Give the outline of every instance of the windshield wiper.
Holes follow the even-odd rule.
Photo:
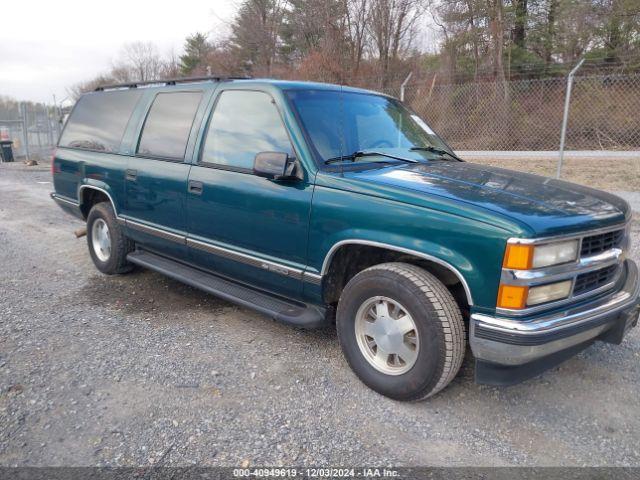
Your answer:
[[[334,157],[328,159],[323,162],[328,165],[328,164],[337,163],[343,161],[348,161],[355,162],[359,158],[374,156],[380,156],[410,163],[419,163],[419,161],[417,160],[400,157],[380,152],[370,151],[356,151],[351,154]]]
[[[448,151],[431,146],[425,146],[423,147],[412,147],[411,146],[410,151],[427,151],[443,156],[443,155],[447,155],[454,159],[458,161],[463,161],[461,158],[454,154]]]

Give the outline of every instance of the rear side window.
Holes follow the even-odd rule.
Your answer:
[[[61,147],[79,148],[107,152],[118,152],[127,124],[136,105],[143,92],[132,90],[99,93],[92,93],[82,96],[78,101],[65,127],[59,143]]]
[[[139,144],[138,153],[142,155],[179,160],[184,159],[187,143],[196,112],[202,96],[202,92],[176,92],[174,93],[161,93],[156,96],[145,122]]]
[[[263,92],[230,90],[222,93],[216,104],[211,120],[204,147],[202,158],[203,162],[245,169],[253,168],[254,159],[257,153],[264,152],[285,152],[292,155],[292,149],[288,136],[279,114],[270,96]]]

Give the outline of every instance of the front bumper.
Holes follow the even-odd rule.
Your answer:
[[[512,384],[532,377],[574,355],[597,340],[619,344],[627,330],[638,323],[640,284],[638,276],[638,269],[633,261],[625,260],[623,273],[612,293],[583,305],[571,307],[561,312],[530,318],[512,318],[472,313],[470,321],[470,344],[476,360],[476,379],[479,383],[498,384]]]

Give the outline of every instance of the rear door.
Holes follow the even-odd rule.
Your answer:
[[[147,248],[177,258],[186,258],[187,252],[185,243],[186,231],[186,204],[187,182],[190,164],[186,159],[190,158],[189,147],[193,148],[194,136],[192,130],[204,95],[202,90],[186,89],[161,91],[153,95],[150,106],[143,121],[135,148],[135,155],[130,158],[125,174],[126,194],[127,201],[126,210],[127,224],[131,236]]]
[[[193,261],[234,279],[291,297],[300,296],[302,288],[302,273],[306,260],[308,222],[313,188],[303,169],[300,181],[275,181],[255,176],[252,169],[255,155],[260,152],[285,152],[292,156],[296,155],[276,103],[270,94],[262,91],[234,89],[218,89],[214,106],[206,124],[197,163],[192,167],[189,177],[190,192],[187,197],[190,254]]]

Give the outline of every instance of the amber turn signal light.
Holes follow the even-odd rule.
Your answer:
[[[507,244],[506,250],[502,267],[511,269],[526,270],[532,267],[534,249],[534,245],[516,244]]]
[[[497,307],[509,309],[521,309],[525,307],[528,293],[528,287],[524,286],[506,285],[500,285],[498,294]]]

